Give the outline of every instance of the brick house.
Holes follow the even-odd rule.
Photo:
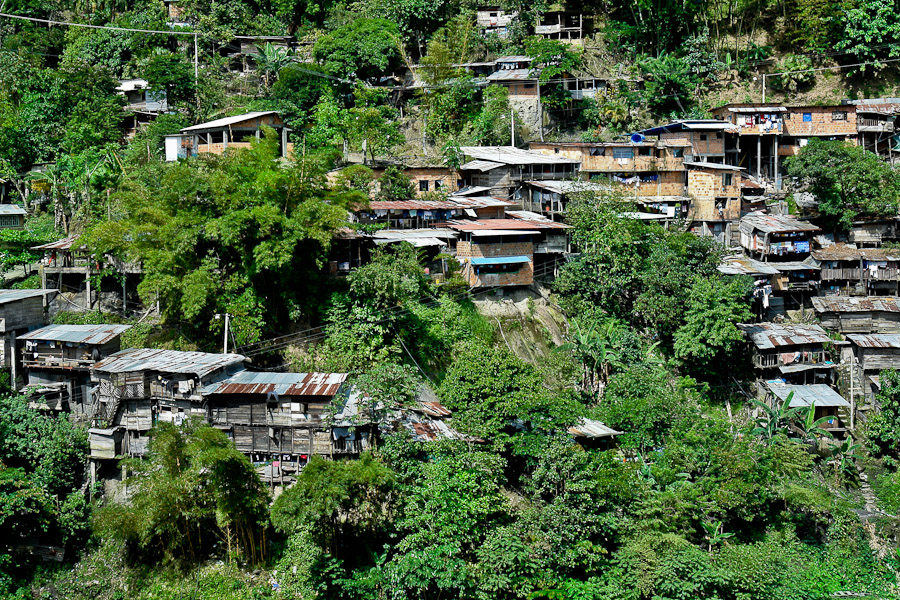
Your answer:
[[[471,287],[497,287],[530,285],[538,277],[548,275],[544,271],[555,268],[556,259],[568,251],[567,234],[568,225],[551,221],[529,213],[518,213],[509,215],[514,218],[477,221],[451,221],[445,226],[460,233],[456,246],[456,257],[460,264],[465,278]],[[535,270],[536,258],[539,269]]]
[[[856,107],[852,105],[810,106],[785,106],[770,104],[749,103],[724,105],[711,110],[712,115],[735,126],[734,135],[729,137],[726,152],[730,158],[726,162],[747,168],[759,179],[767,180],[780,190],[783,159],[797,154],[810,138],[835,139],[856,143],[857,135],[857,116]]]
[[[691,200],[687,218],[691,223],[691,230],[699,236],[711,236],[724,245],[730,244],[736,231],[732,231],[732,224],[741,220],[741,192],[740,188],[741,168],[723,164],[702,162],[687,162],[687,193]]]

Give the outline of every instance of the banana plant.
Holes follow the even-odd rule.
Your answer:
[[[775,402],[770,406],[754,398],[752,401],[762,412],[761,416],[756,419],[756,426],[752,431],[753,435],[758,435],[762,437],[767,441],[772,440],[781,430],[789,430],[792,421],[796,419],[804,407],[798,407],[790,408],[790,403],[794,392],[790,392],[783,403],[779,404]]]
[[[799,422],[795,423],[792,428],[799,436],[804,441],[816,441],[821,437],[833,438],[833,434],[822,426],[834,417],[829,416],[825,416],[815,419],[815,405],[814,403],[807,407],[801,409]]]
[[[708,550],[711,554],[715,546],[725,543],[725,541],[735,535],[733,532],[725,533],[723,530],[723,521],[718,521],[716,522],[705,522],[701,523],[706,533],[704,538],[707,542],[708,546]]]
[[[842,477],[851,477],[856,475],[856,461],[862,458],[857,452],[861,446],[848,438],[842,442],[839,446],[835,446],[832,450],[832,460],[835,470],[835,482],[837,485]]]

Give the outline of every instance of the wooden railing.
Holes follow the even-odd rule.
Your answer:
[[[792,363],[784,363],[781,357],[781,353],[759,354],[755,355],[754,363],[757,368],[767,368],[792,365],[793,364],[811,365],[822,364],[829,360],[829,355],[824,351],[807,351],[804,355],[801,351],[800,360]],[[787,351],[784,353],[791,353]]]
[[[866,281],[870,280],[877,281],[897,281],[900,270],[895,268],[881,269],[874,271],[866,269],[853,268],[841,269],[826,269],[822,268],[820,274],[820,279],[824,281],[831,280],[849,280]]]
[[[877,119],[857,117],[857,125],[860,130],[864,129],[882,131],[894,131],[894,123],[891,121]]]

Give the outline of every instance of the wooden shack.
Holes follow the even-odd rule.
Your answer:
[[[862,296],[873,295],[897,295],[900,291],[900,251],[874,248],[858,248],[845,244],[834,245],[814,251],[811,257],[818,262],[821,269],[821,292],[828,294],[857,295]]]
[[[785,404],[790,397],[788,408],[798,408],[814,406],[814,417],[818,419],[828,417],[827,421],[820,426],[827,430],[837,437],[841,437],[847,429],[851,421],[850,413],[853,408],[850,403],[828,385],[823,384],[801,385],[792,385],[776,381],[771,381],[766,384],[767,392],[765,402],[771,406]]]
[[[120,351],[95,364],[90,371],[95,394],[93,425],[100,428],[122,427],[125,433],[122,444],[122,454],[140,456],[146,452],[149,431],[158,422],[180,423],[193,416],[208,420],[208,415],[201,390],[207,385],[226,378],[243,369],[245,357],[234,354],[214,354],[141,348]]]
[[[900,333],[900,300],[896,297],[856,297],[834,296],[820,296],[811,298],[812,305],[823,327],[847,334],[852,333],[868,334],[875,333]]]
[[[819,227],[807,222],[798,220],[790,216],[767,214],[760,211],[751,213],[743,217],[740,222],[740,242],[750,255],[765,262],[776,261],[794,261],[801,260],[810,254],[812,237],[814,233],[821,231]]]
[[[13,204],[0,204],[0,229],[14,229],[19,230],[24,229],[26,212],[23,207]]]
[[[0,290],[0,333],[4,337],[0,346],[0,360],[3,368],[9,368],[11,372],[11,379],[15,383],[18,378],[20,369],[16,357],[15,349],[17,336],[24,334],[30,330],[44,325],[46,321],[45,311],[49,297],[56,294],[56,290],[31,290]]]
[[[336,396],[343,393],[341,389],[347,377],[346,373],[264,373],[241,371],[228,378],[205,386],[202,391],[208,407],[210,424],[227,432],[233,438],[238,450],[257,460],[275,459],[295,462],[306,461],[309,455],[358,454],[360,444],[345,444],[335,447],[332,443]]]
[[[850,341],[854,359],[853,365],[856,369],[854,375],[858,383],[853,386],[861,388],[867,401],[872,405],[880,385],[880,372],[887,369],[900,369],[900,335],[894,334],[849,334],[846,338]]]
[[[780,377],[792,383],[802,384],[809,383],[831,383],[833,370],[836,364],[830,350],[831,340],[825,330],[817,325],[796,325],[764,322],[760,323],[737,325],[745,334],[753,345],[752,360],[760,379],[767,380]]]
[[[510,146],[464,146],[459,149],[468,160],[458,168],[464,186],[474,186],[486,188],[485,195],[521,203],[524,197],[525,182],[530,181],[561,180],[576,180],[580,162],[575,159],[548,155],[533,151],[523,150]]]
[[[97,362],[119,351],[121,334],[129,329],[130,325],[50,325],[22,335],[18,338],[22,366],[27,373],[27,385],[22,391],[43,408],[69,412],[76,420],[89,420],[93,413],[92,392],[90,369]]]

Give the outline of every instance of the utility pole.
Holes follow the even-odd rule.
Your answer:
[[[514,122],[514,109],[511,108],[510,118],[511,126],[511,146],[515,146]]]
[[[230,320],[233,316],[226,312],[227,313],[217,313],[214,317],[218,320],[224,316],[225,322],[224,336],[223,353],[228,355],[228,340],[229,336]]]

